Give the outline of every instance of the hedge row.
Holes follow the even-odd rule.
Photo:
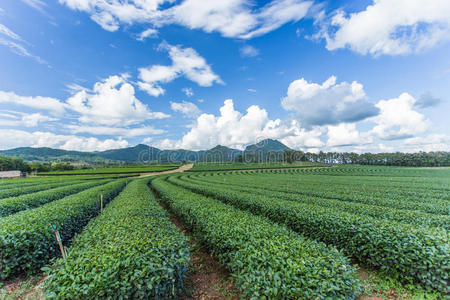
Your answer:
[[[21,195],[33,193],[54,188],[71,184],[79,183],[81,181],[74,181],[62,180],[64,181],[59,181],[47,182],[37,185],[28,186],[24,187],[18,187],[10,189],[1,190],[0,193],[0,202],[5,198],[20,196]]]
[[[256,195],[244,194],[228,190],[225,185],[222,189],[204,186],[189,184],[171,176],[170,181],[184,187],[201,194],[219,199],[240,209],[247,210],[257,215],[264,216],[280,224],[285,224],[294,230],[311,238],[319,240],[343,250],[347,254],[371,266],[377,267],[398,275],[401,279],[408,280],[412,278],[424,286],[433,288],[443,293],[450,292],[448,283],[450,271],[450,246],[448,233],[445,229],[420,227],[385,220],[381,220],[366,216],[354,215],[343,211],[335,210],[331,206],[327,208],[313,205],[278,199]]]
[[[105,204],[120,192],[125,185],[125,180],[119,180],[104,185],[88,189],[80,193],[63,198],[44,205],[38,208],[23,211],[7,217],[0,218],[0,281],[5,279],[26,273],[31,274],[37,271],[53,257],[59,255],[59,249],[53,232],[52,225],[56,225],[59,229],[62,240],[66,243],[87,224],[88,220],[99,212],[100,206],[99,196],[102,189]]]
[[[251,176],[216,176],[206,177],[208,181],[214,181],[233,186],[238,186],[242,187],[255,186],[262,190],[271,191],[289,192],[298,195],[324,198],[356,203],[360,203],[379,206],[391,207],[399,209],[416,210],[428,213],[446,215],[450,215],[450,206],[447,204],[450,199],[440,198],[436,198],[429,194],[417,195],[408,199],[403,195],[386,189],[377,191],[366,187],[362,183],[358,186],[353,186],[339,182],[334,182],[333,177],[332,179],[322,176],[315,178],[315,182],[311,183],[306,176],[299,176],[293,177],[288,175],[264,176],[258,174]],[[409,185],[404,185],[403,190],[411,189]],[[449,197],[447,192],[446,198]]]
[[[424,226],[440,227],[450,230],[450,216],[433,214],[412,210],[399,209],[390,207],[373,205],[362,203],[351,202],[303,195],[289,192],[274,191],[270,191],[249,185],[246,187],[230,185],[227,181],[227,190],[241,193],[242,194],[261,195],[275,199],[284,199],[308,204],[312,204],[323,207],[333,207],[333,209],[345,211],[349,213],[369,216],[380,219],[391,220],[408,224]],[[198,185],[219,188],[223,188],[223,182],[207,180],[200,178],[192,178],[188,176],[179,176],[182,181]]]
[[[197,239],[206,246],[233,275],[236,281],[236,285],[242,292],[242,298],[247,299],[352,299],[356,296],[359,286],[354,271],[346,257],[333,247],[305,238],[282,226],[274,224],[265,218],[253,215],[224,204],[217,200],[202,196],[176,186],[159,178],[154,180],[152,184],[172,211],[178,216],[188,229],[192,231]]]
[[[97,181],[89,181],[67,186],[59,187],[34,193],[22,195],[22,196],[7,198],[0,200],[0,217],[4,217],[18,212],[32,208],[38,207],[42,205],[65,197],[80,192],[89,188],[110,182],[112,180],[101,180]]]
[[[49,269],[49,276],[46,282],[46,293],[49,298],[66,298],[70,299],[95,298],[162,299],[175,298],[181,290],[190,256],[186,237],[170,222],[167,214],[154,198],[147,185],[149,179],[133,181],[110,203],[103,213],[90,222],[86,228],[75,238],[73,244],[68,250],[68,256],[66,260],[60,259]]]
[[[283,185],[288,181],[290,184],[289,188],[298,191],[298,187],[306,187],[310,190],[317,192],[321,190],[316,188],[321,186],[325,183],[328,185],[333,185],[337,192],[342,193],[351,188],[355,195],[365,196],[369,193],[373,196],[384,198],[388,194],[397,197],[402,197],[404,201],[425,202],[436,201],[439,203],[441,199],[450,200],[450,193],[449,180],[437,177],[419,178],[412,179],[407,177],[401,177],[387,180],[385,177],[351,176],[336,176],[322,175],[316,176],[306,175],[296,172],[287,172],[283,170],[275,170],[270,173],[256,172],[252,174],[257,176],[258,181],[268,181]],[[236,181],[237,178],[247,181],[255,178],[255,176],[240,176],[243,174],[232,174],[236,176],[226,176],[231,181]],[[213,178],[219,179],[223,178],[223,174],[215,173]],[[332,196],[336,196],[335,192]],[[269,188],[270,186],[264,186]]]

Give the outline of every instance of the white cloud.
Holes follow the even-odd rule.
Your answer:
[[[51,114],[61,116],[65,111],[65,104],[57,99],[48,97],[44,97],[38,96],[34,97],[20,96],[12,92],[8,92],[0,91],[0,103],[8,103],[23,106],[40,110],[45,110],[50,112]]]
[[[219,0],[186,0],[179,2],[168,0],[139,0],[119,1],[97,0],[58,0],[72,9],[83,11],[91,15],[91,18],[106,30],[113,31],[118,30],[121,24],[149,23],[158,27],[173,24],[178,24],[191,29],[201,29],[207,32],[218,32],[227,37],[235,37],[247,39],[262,35],[276,29],[289,22],[296,22],[305,16],[313,1],[295,0],[273,0],[261,8],[256,8],[256,3],[245,0],[231,0],[227,1]],[[165,7],[161,8],[162,3]]]
[[[152,28],[148,28],[139,34],[137,38],[138,41],[143,41],[147,38],[156,38],[158,36],[158,32],[157,30]]]
[[[49,117],[41,114],[39,113],[34,113],[32,114],[27,114],[22,117],[22,124],[26,127],[35,127],[39,125],[39,123],[53,121],[55,121],[59,119]]]
[[[170,102],[171,108],[173,110],[181,113],[189,117],[194,118],[200,114],[201,113],[200,109],[193,103],[184,101],[180,103],[174,102]]]
[[[232,100],[228,98],[220,109],[220,115],[216,116],[212,114],[201,114],[196,121],[188,133],[183,136],[181,140],[173,140],[165,139],[156,144],[158,147],[170,149],[179,148],[196,150],[212,148],[217,145],[222,145],[239,149],[244,149],[246,145],[268,138],[276,139],[280,139],[290,145],[309,147],[324,145],[318,138],[321,133],[316,130],[312,133],[300,128],[297,121],[284,122],[279,119],[273,120],[269,120],[267,111],[254,104],[248,108],[245,114],[236,111]]]
[[[343,82],[336,84],[336,76],[332,76],[322,84],[310,83],[302,78],[294,81],[289,85],[286,97],[282,99],[282,105],[284,109],[297,112],[302,126],[309,127],[315,125],[331,125],[338,124],[342,122],[355,122],[377,114],[378,110],[374,105],[368,102],[362,84],[355,81],[351,83]]]
[[[22,39],[19,35],[15,33],[7,27],[5,25],[1,24],[0,25],[0,34],[2,34],[12,39],[19,40],[17,41],[22,41]]]
[[[376,123],[376,126],[372,129],[372,133],[383,139],[389,140],[407,138],[426,132],[429,127],[430,123],[424,116],[413,109],[417,100],[408,93],[403,93],[397,98],[386,100],[380,100],[376,105],[380,110],[380,114],[370,119],[372,121]]]
[[[7,127],[22,127],[20,126],[29,127],[35,127],[42,123],[52,121],[56,121],[59,119],[49,117],[41,114],[42,113],[31,113],[33,114],[19,112],[15,111],[7,111],[6,109],[5,113],[0,113],[0,126]]]
[[[402,151],[409,152],[416,152],[423,151],[427,152],[432,151],[450,151],[450,136],[443,134],[431,134],[424,137],[415,137],[404,140],[402,147]]]
[[[72,125],[67,125],[66,127],[72,134],[87,133],[95,135],[102,135],[124,137],[128,137],[126,138],[135,137],[149,135],[155,135],[164,133],[166,131],[159,129],[157,129],[151,126],[145,126],[133,128],[114,127],[102,126],[94,126]]]
[[[255,57],[259,55],[259,50],[254,47],[250,45],[246,45],[240,48],[240,53],[242,57]]]
[[[328,137],[327,146],[333,147],[338,146],[351,146],[365,144],[372,142],[372,140],[367,133],[361,134],[356,128],[356,123],[342,123],[336,126],[327,126],[328,130]]]
[[[81,114],[79,121],[83,123],[91,123],[103,125],[110,125],[126,126],[139,123],[149,119],[160,119],[169,117],[169,115],[159,112],[153,112],[149,110],[148,106],[144,104],[135,97],[135,91],[133,86],[127,82],[127,76],[123,75],[121,76],[112,76],[95,84],[92,91],[82,90],[71,97],[67,100],[68,106],[70,109]]]
[[[252,88],[248,88],[248,90],[247,88],[248,92],[255,93],[257,92],[257,90]]]
[[[187,97],[192,97],[194,94],[193,90],[191,89],[193,88],[183,88],[182,91]]]
[[[33,58],[35,60],[40,64],[48,64],[48,62],[47,62],[38,56],[31,54],[26,48],[19,44],[18,43],[0,38],[0,45],[2,45],[9,48],[12,53],[22,56],[27,57]]]
[[[391,55],[406,54],[412,52],[417,52],[434,46],[439,43],[450,39],[450,1],[446,0],[374,0],[372,5],[367,6],[365,10],[348,15],[342,11],[336,12],[326,24],[322,23],[323,29],[318,35],[326,39],[327,49],[332,50],[343,48],[348,48],[362,54],[369,54],[376,56],[384,54]]]
[[[155,65],[145,68],[139,68],[139,77],[141,81],[138,84],[140,88],[149,94],[156,97],[164,93],[164,89],[159,84],[170,82],[179,77],[183,76],[201,86],[207,87],[211,86],[215,83],[223,84],[223,82],[218,75],[214,73],[203,57],[201,57],[193,48],[182,48],[178,46],[173,46],[164,42],[160,44],[160,49],[169,51],[169,56],[172,61],[172,65],[168,66],[159,65]]]
[[[324,132],[321,127],[315,127],[311,130],[307,130],[303,128],[300,128],[299,124],[295,121],[293,121],[294,129],[291,135],[285,137],[279,140],[287,146],[293,149],[299,149],[306,150],[312,152],[318,152],[321,147],[325,146],[325,144],[320,138]]]
[[[46,3],[41,0],[23,0],[21,1],[33,8],[46,15],[47,15],[47,13],[44,9],[47,5]]]
[[[0,23],[0,35],[6,36],[8,38],[13,40],[11,40],[5,39],[0,37],[0,45],[2,45],[10,49],[10,51],[16,54],[21,56],[30,57],[36,60],[38,63],[43,64],[48,64],[47,62],[38,56],[32,54],[22,45],[17,42],[25,42],[21,37],[21,36],[17,34],[4,25]]]
[[[111,139],[101,140],[91,137],[88,138],[79,136],[67,135],[60,135],[47,132],[35,131],[37,132],[28,132],[20,130],[6,129],[0,129],[0,135],[2,138],[0,141],[0,149],[7,149],[26,146],[37,147],[49,147],[67,150],[88,151],[100,151],[117,148],[123,148],[128,146],[128,142],[126,140],[118,139],[117,140]]]

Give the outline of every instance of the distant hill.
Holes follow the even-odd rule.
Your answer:
[[[96,152],[71,151],[44,147],[36,148],[28,147],[24,147],[0,151],[0,155],[12,157],[18,157],[28,161],[47,161],[70,162],[105,163],[117,163],[121,162],[134,163],[157,163],[191,161],[197,162],[204,161],[225,162],[234,161],[241,155],[253,156],[258,155],[265,157],[269,154],[276,153],[281,153],[289,148],[277,140],[267,139],[256,144],[250,145],[243,151],[220,145],[208,150],[194,151],[181,149],[173,150],[163,150],[146,145],[140,144],[132,147]]]
[[[247,152],[251,153],[256,151],[260,151],[271,152],[269,151],[278,152],[282,152],[285,150],[290,150],[290,148],[285,145],[277,140],[270,139],[266,139],[254,144],[250,145],[245,148],[245,152]]]
[[[242,154],[242,151],[235,149],[229,148],[225,146],[218,145],[218,146],[206,151],[204,154],[203,159],[201,159],[201,161],[208,162],[223,162],[234,161],[238,155]]]
[[[125,148],[109,150],[101,152],[94,152],[99,156],[105,159],[130,162],[145,161],[152,162],[157,159],[158,155],[161,151],[160,149],[148,146],[149,145],[138,144],[137,146]]]
[[[276,161],[283,160],[284,156],[284,150],[290,150],[290,148],[285,145],[277,140],[269,139],[265,139],[255,144],[247,146],[244,151],[244,161],[256,161],[260,162],[265,161]]]

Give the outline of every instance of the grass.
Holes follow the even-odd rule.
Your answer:
[[[383,299],[414,300],[435,300],[442,299],[442,294],[438,292],[424,289],[422,286],[413,283],[407,284],[402,284],[398,279],[393,277],[389,274],[378,270],[358,268],[358,272],[361,283],[361,295],[358,299],[372,299],[373,296]]]
[[[42,285],[44,278],[42,274],[38,274],[40,275],[31,276],[21,280],[17,280],[13,283],[9,284],[6,287],[5,283],[0,282],[0,299],[4,300],[23,299],[31,300],[44,298],[42,291]]]

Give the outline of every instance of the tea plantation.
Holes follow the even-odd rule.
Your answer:
[[[270,167],[241,167],[234,169],[230,166],[201,164],[191,172],[177,173],[141,178],[114,178],[110,176],[65,176],[46,178],[9,180],[0,184],[0,279],[4,285],[27,276],[42,276],[42,297],[52,299],[177,299],[186,295],[186,278],[194,271],[189,269],[193,253],[189,239],[174,223],[174,218],[228,272],[242,299],[359,299],[364,292],[363,283],[357,271],[360,266],[384,274],[402,285],[423,291],[439,300],[449,294],[450,254],[450,168],[417,168],[373,166],[330,166],[306,165],[294,168],[288,166]]]

